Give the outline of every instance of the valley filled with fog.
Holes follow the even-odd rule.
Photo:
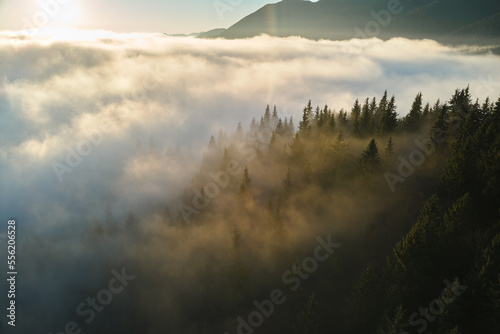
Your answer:
[[[281,274],[314,252],[318,238],[330,239],[340,247],[298,293],[290,292],[284,312],[275,314],[263,332],[270,333],[296,317],[295,332],[311,334],[301,326],[313,326],[303,317],[303,303],[313,303],[313,285],[339,284],[329,297],[343,299],[370,263],[383,267],[396,241],[409,232],[425,203],[437,206],[433,187],[454,149],[453,144],[429,158],[416,177],[391,188],[384,172],[399,169],[388,158],[376,173],[364,165],[370,139],[375,138],[381,155],[390,137],[398,154],[409,157],[417,139],[424,141],[446,111],[445,104],[460,106],[463,101],[482,110],[478,127],[486,125],[500,91],[500,57],[479,46],[445,46],[431,40],[412,40],[401,38],[336,41],[260,36],[247,39],[210,40],[154,34],[75,31],[70,38],[35,37],[11,32],[0,32],[0,186],[8,197],[1,197],[0,211],[18,221],[19,287],[19,334],[38,327],[42,333],[60,333],[68,321],[75,321],[87,333],[195,333],[236,332],[238,315],[245,318],[252,310],[252,301],[269,299],[269,292],[280,286]],[[121,268],[134,277],[112,303],[86,323],[77,310],[79,304],[101,291]],[[394,110],[401,120],[391,133],[375,122],[360,132],[352,129],[353,104],[359,98],[359,109],[386,110],[388,101],[395,95]],[[421,92],[420,113],[428,112],[413,130],[405,127],[404,117],[415,109],[415,96]],[[319,111],[327,120],[337,120],[330,133],[303,122],[322,120]],[[442,215],[453,216],[451,206],[468,200],[443,196]],[[471,228],[489,242],[497,231],[489,225]],[[216,182],[219,190],[206,204],[196,200],[206,198],[204,184]],[[322,309],[324,319],[344,308],[336,304]],[[483,223],[495,215],[486,202]],[[499,144],[488,136],[481,149]],[[344,132],[347,154],[337,152],[344,144],[339,132]],[[343,126],[336,117],[340,111],[346,112]],[[227,169],[233,160],[239,162],[232,173]],[[476,158],[483,162],[496,159],[487,155]],[[250,181],[245,181],[244,167],[248,167]],[[243,197],[251,184],[254,194]],[[293,127],[278,128],[285,121]],[[462,138],[455,131],[450,138]],[[333,171],[329,166],[344,166]]]

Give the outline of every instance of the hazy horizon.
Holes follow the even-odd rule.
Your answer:
[[[41,1],[37,5],[37,1],[25,0],[18,1],[10,0],[0,1],[0,31],[5,30],[16,31],[23,30],[27,20],[40,29],[60,27],[88,30],[107,30],[124,33],[137,32],[164,33],[177,34],[182,33],[186,34],[202,32],[217,28],[226,28],[263,6],[270,2],[263,0],[234,2],[230,4],[225,1],[212,1],[192,0],[179,2],[175,1],[159,1],[141,2],[136,0],[97,2],[91,0]],[[50,18],[49,23],[37,25],[35,21],[44,22],[45,18],[38,13],[48,13]]]

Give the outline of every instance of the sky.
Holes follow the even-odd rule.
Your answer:
[[[0,30],[22,30],[27,20],[38,27],[45,26],[62,26],[66,28],[111,30],[117,32],[153,32],[176,33],[189,33],[205,31],[217,28],[226,28],[270,2],[265,0],[149,0],[145,1],[135,0],[109,0],[105,1],[89,0],[0,0]],[[45,23],[45,17],[49,17],[49,22]]]

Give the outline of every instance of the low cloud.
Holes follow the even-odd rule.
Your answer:
[[[500,58],[491,54],[467,54],[469,47],[451,48],[429,40],[414,41],[403,39],[390,40],[312,41],[296,37],[276,38],[265,36],[242,40],[203,40],[191,38],[172,38],[157,34],[117,34],[106,32],[75,32],[74,38],[32,38],[12,32],[2,32],[0,36],[0,58],[3,62],[0,72],[1,143],[2,187],[8,195],[2,198],[1,209],[4,215],[23,217],[38,231],[47,226],[69,225],[75,215],[89,219],[103,212],[106,205],[145,211],[174,199],[187,183],[210,136],[222,130],[233,130],[240,121],[247,127],[253,116],[259,117],[267,104],[277,104],[279,114],[299,119],[303,105],[310,99],[316,104],[329,104],[333,109],[349,108],[355,99],[381,95],[385,89],[396,95],[399,115],[406,113],[415,94],[420,91],[431,104],[438,98],[448,96],[456,88],[471,84],[471,92],[489,92],[480,86],[491,76],[491,69],[500,67]],[[76,152],[82,161],[58,178],[53,162],[68,166],[66,159]],[[104,123],[108,131],[100,131]]]

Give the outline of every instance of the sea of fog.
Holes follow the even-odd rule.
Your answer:
[[[389,40],[313,41],[296,37],[276,38],[265,36],[240,40],[207,40],[167,37],[160,34],[117,34],[106,32],[79,32],[68,38],[34,37],[4,31],[0,36],[0,163],[1,215],[3,220],[14,217],[23,222],[24,233],[41,235],[67,229],[78,229],[79,223],[102,217],[109,205],[119,219],[130,209],[143,219],[166,203],[174,203],[198,167],[199,159],[212,134],[216,137],[220,130],[233,131],[240,121],[246,130],[252,118],[261,116],[267,105],[276,105],[280,117],[293,117],[297,126],[304,106],[310,99],[314,105],[328,105],[333,109],[350,108],[356,98],[381,97],[385,89],[396,98],[399,115],[406,114],[415,95],[421,91],[426,102],[434,103],[436,99],[449,97],[455,89],[469,85],[473,96],[481,100],[498,91],[500,79],[490,69],[500,68],[500,57],[469,47],[448,47],[429,40]]]

